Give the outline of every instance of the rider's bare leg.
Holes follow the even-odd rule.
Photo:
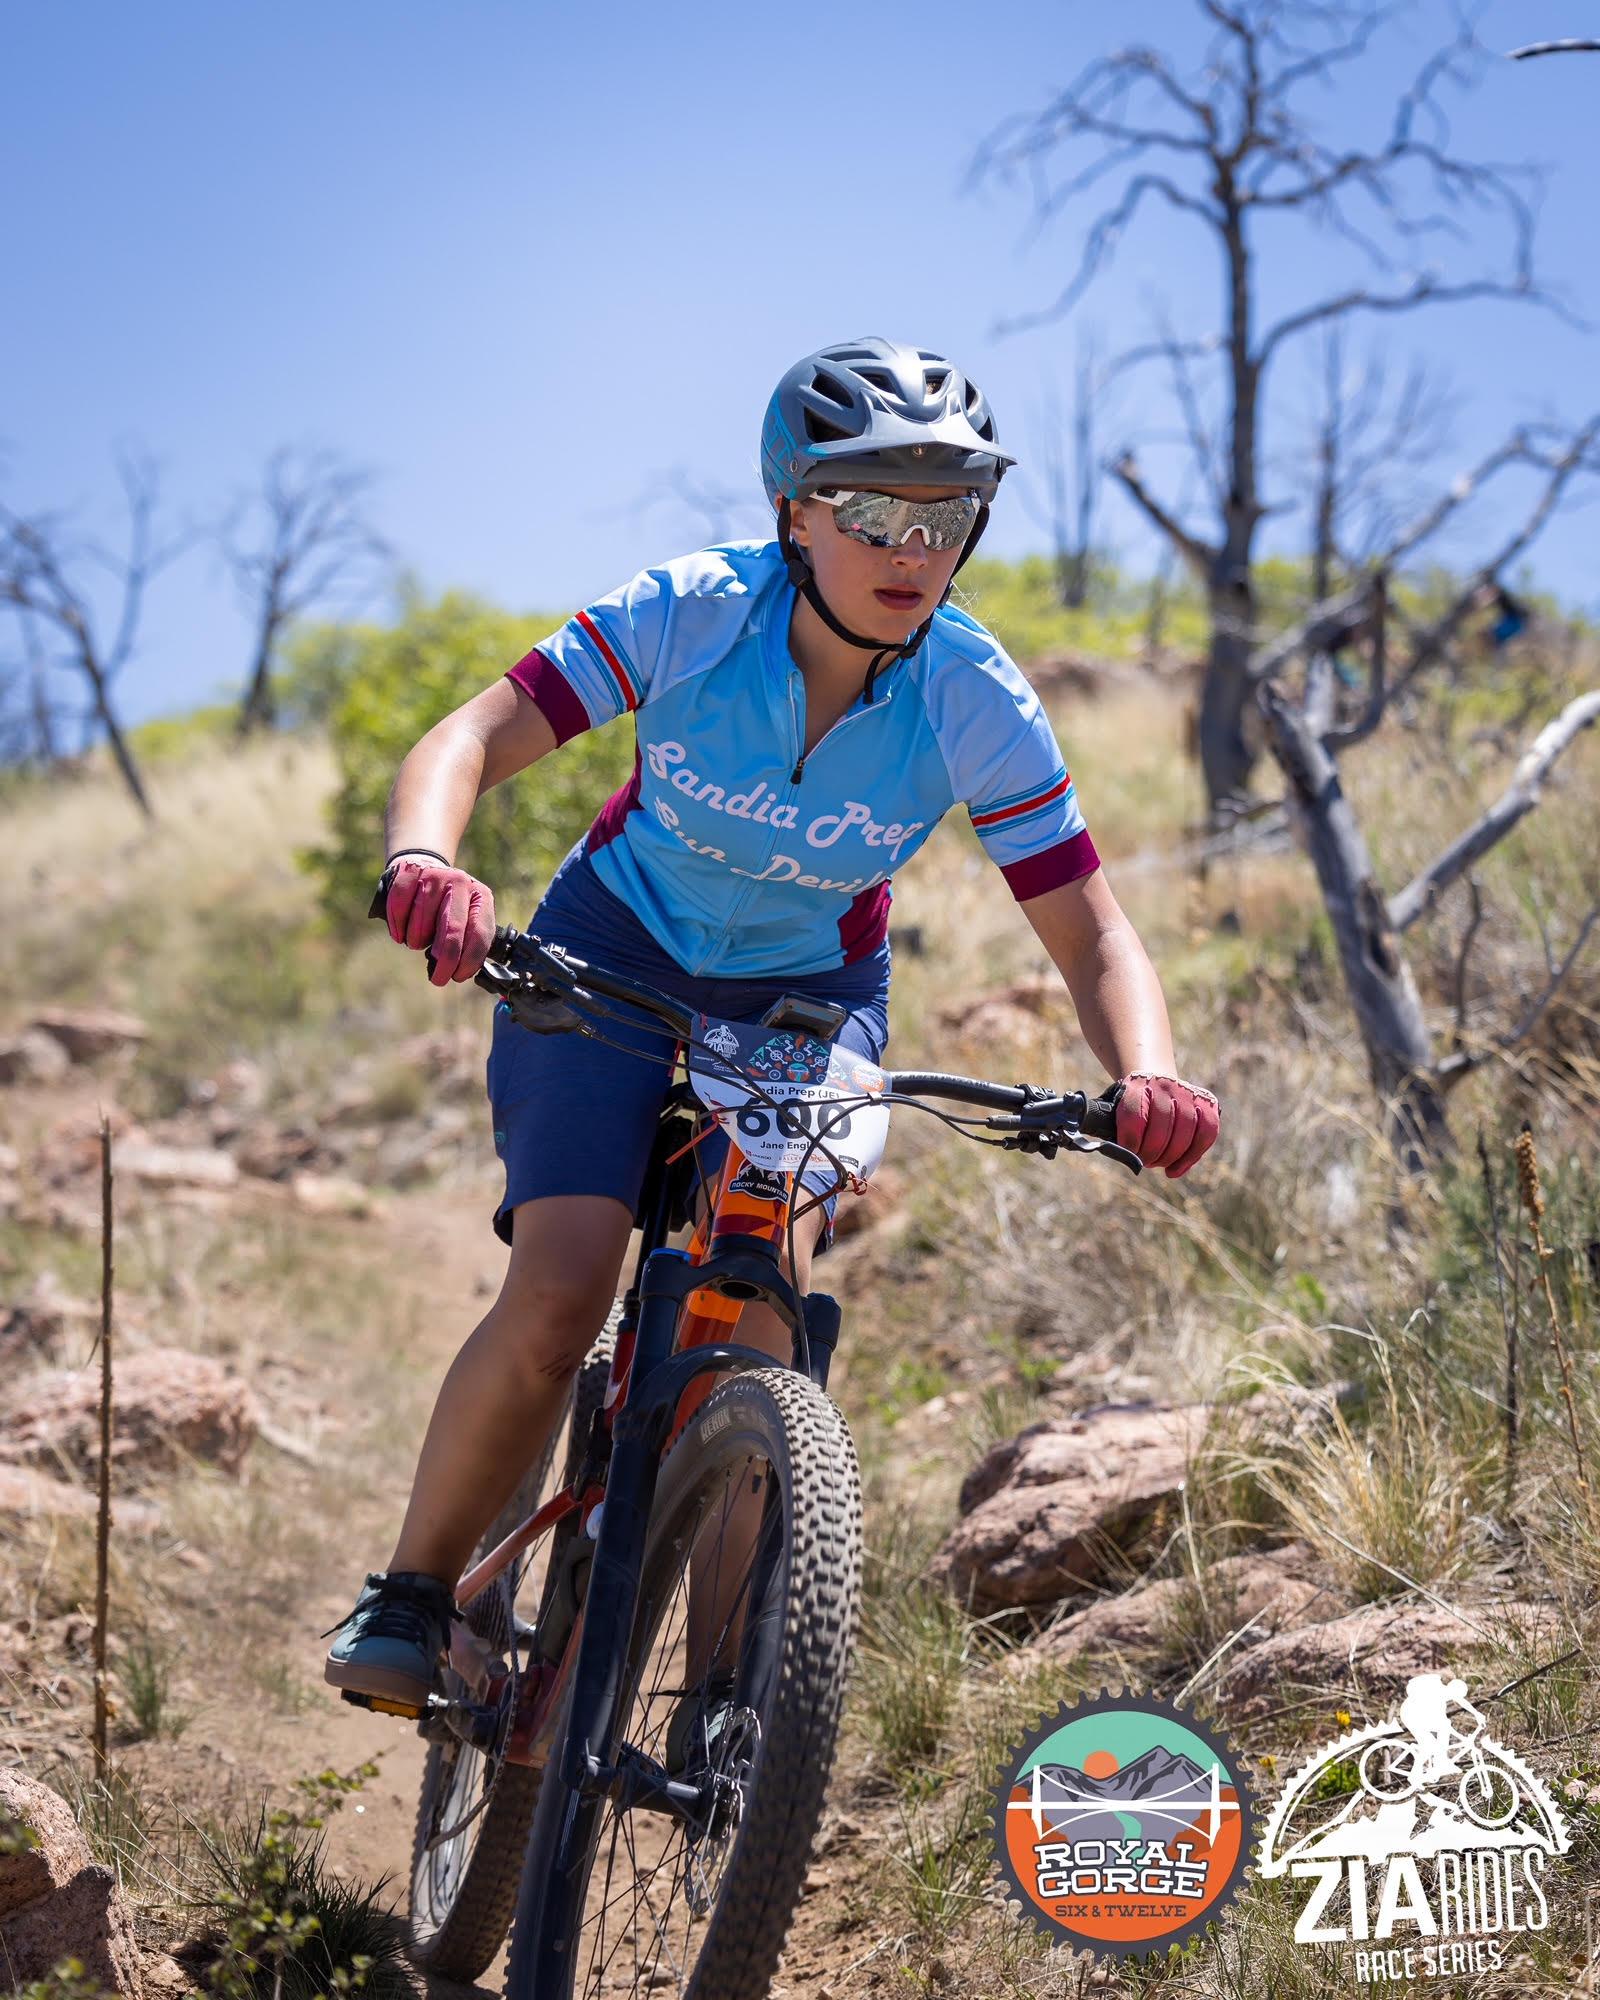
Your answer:
[[[536,1458],[557,1419],[571,1377],[606,1321],[633,1220],[625,1205],[607,1196],[558,1196],[522,1204],[513,1211],[513,1244],[500,1294],[454,1360],[440,1391],[420,1455],[408,1510],[390,1565],[392,1571],[414,1571],[444,1579],[453,1589],[477,1543]]]
[[[762,1517],[765,1490],[744,1487],[732,1501],[725,1518],[720,1513],[704,1524],[691,1567],[686,1644],[686,1686],[694,1687],[712,1664],[730,1666],[735,1662],[743,1618],[741,1591],[746,1589]],[[793,1357],[793,1336],[788,1324],[768,1305],[745,1305],[732,1338],[739,1344],[752,1346],[787,1365]],[[796,1291],[803,1296],[809,1288],[812,1256],[825,1222],[821,1209],[800,1218],[795,1227]],[[782,1268],[789,1275],[787,1257]]]

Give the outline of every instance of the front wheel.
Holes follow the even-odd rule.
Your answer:
[[[627,1671],[606,1760],[614,1766],[630,1749],[666,1765],[668,1724],[699,1746],[699,1769],[715,1772],[719,1809],[695,1830],[673,1815],[571,1788],[562,1781],[564,1713],[540,1791],[513,1925],[507,2000],[576,2000],[627,1993],[738,2000],[768,1991],[801,1890],[831,1768],[857,1618],[861,1564],[861,1497],[854,1447],[836,1406],[801,1374],[776,1367],[736,1374],[706,1400],[667,1456],[658,1480],[643,1559]],[[689,1690],[692,1651],[696,1674],[710,1660],[733,1674],[732,1705],[712,1747],[697,1706],[678,1714]]]

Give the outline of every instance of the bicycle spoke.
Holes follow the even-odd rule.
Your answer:
[[[618,1839],[622,1829],[620,1820],[614,1818],[609,1852],[607,1858],[605,1882],[608,1888],[615,1865]],[[599,1917],[599,1938],[603,1944],[605,1932],[604,1921],[606,1910],[613,1905],[608,1902],[603,1904]],[[599,1992],[600,1988],[596,1986],[594,1991]],[[615,1901],[623,1900],[620,1896]]]
[[[670,1923],[671,1897],[667,1898],[667,1914],[658,1916],[650,1894],[651,1885],[665,1862],[664,1858],[646,1876],[640,1877],[630,1822],[626,1831],[630,1854],[634,1862],[636,1882],[640,1889],[644,1905],[652,1920],[652,1930],[657,1948],[650,1956],[646,1971],[654,1971],[662,1947],[666,1947],[671,1958],[667,1935]],[[681,1989],[684,1982],[683,1968],[673,1958],[673,1967]],[[678,1878],[675,1871],[673,1879],[674,1889]]]
[[[708,1917],[738,1836],[738,1821],[714,1843],[698,1840],[675,1814],[623,1811],[608,1801],[609,1831],[598,1827],[587,1909],[580,1921],[577,1990],[587,1997],[609,1995],[632,1973],[634,1991],[644,1994],[653,1978],[669,1975],[681,1990],[688,1984],[709,1927]],[[729,1573],[737,1505],[756,1465],[769,1477],[772,1467],[753,1453],[698,1495],[670,1573],[646,1612],[655,1628],[637,1672],[621,1696],[625,1743],[661,1763],[663,1733],[678,1704],[699,1684],[689,1679],[689,1657],[696,1603],[713,1628],[697,1636],[708,1667],[719,1660],[734,1629],[756,1630],[750,1616],[755,1580],[763,1571],[782,1517],[767,1507],[747,1547],[740,1548],[738,1578]],[[710,1747],[701,1716],[701,1755]]]

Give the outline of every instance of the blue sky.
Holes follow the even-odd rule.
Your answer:
[[[245,488],[278,445],[328,445],[375,470],[374,522],[428,589],[465,585],[515,608],[566,607],[703,538],[697,518],[660,493],[672,467],[751,495],[748,528],[762,526],[754,448],[765,398],[782,368],[819,342],[876,330],[949,351],[986,387],[1010,447],[1037,464],[1039,407],[1071,363],[1070,325],[1002,336],[996,323],[1056,295],[1092,210],[1080,205],[1038,234],[1023,190],[967,184],[974,150],[1005,116],[1037,108],[1090,57],[1137,37],[1189,56],[1198,46],[1193,0],[1106,9],[1074,0],[932,0],[889,10],[834,4],[716,11],[627,0],[586,8],[459,0],[451,4],[82,0],[10,12],[0,106],[12,286],[4,326],[1,490],[14,506],[76,509],[84,527],[115,534],[113,447],[137,441],[162,460],[170,519],[206,520]],[[1421,353],[1447,375],[1460,399],[1442,465],[1456,470],[1521,417],[1587,414],[1600,336],[1526,308],[1492,304],[1389,321],[1374,329],[1396,366]],[[1453,120],[1459,151],[1550,167],[1540,235],[1543,265],[1600,326],[1594,223],[1600,57],[1494,67]],[[220,563],[200,548],[158,582],[122,702],[136,718],[204,699],[243,674],[248,632]],[[1113,350],[1146,336],[1159,305],[1183,331],[1210,331],[1220,308],[1216,254],[1183,218],[1151,209],[1078,312]],[[1370,59],[1318,103],[1329,132],[1368,131],[1448,20],[1443,0],[1417,0]],[[1170,493],[1172,409],[1153,374],[1121,391],[1105,442],[1131,441]],[[1481,16],[1490,46],[1594,28],[1589,0],[1497,0]],[[1291,304],[1346,265],[1341,245],[1301,230],[1271,243],[1270,299]],[[1593,513],[1562,521],[1540,547],[1540,577],[1579,602],[1595,603]],[[1012,482],[990,530],[995,549],[1019,553],[1044,539]],[[1126,511],[1112,510],[1106,531],[1126,561],[1148,562],[1151,543]],[[1310,350],[1280,370],[1279,403],[1310,399]],[[1294,430],[1282,428],[1275,498],[1297,491]]]

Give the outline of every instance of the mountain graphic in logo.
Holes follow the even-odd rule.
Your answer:
[[[1039,1764],[1030,1775],[1030,1805],[1037,1805],[1045,1833],[1068,1839],[1123,1838],[1134,1832],[1149,1840],[1164,1840],[1178,1834],[1214,1809],[1219,1789],[1215,1772],[1203,1768],[1186,1755],[1158,1744],[1128,1764],[1105,1776],[1091,1776],[1073,1765]]]

